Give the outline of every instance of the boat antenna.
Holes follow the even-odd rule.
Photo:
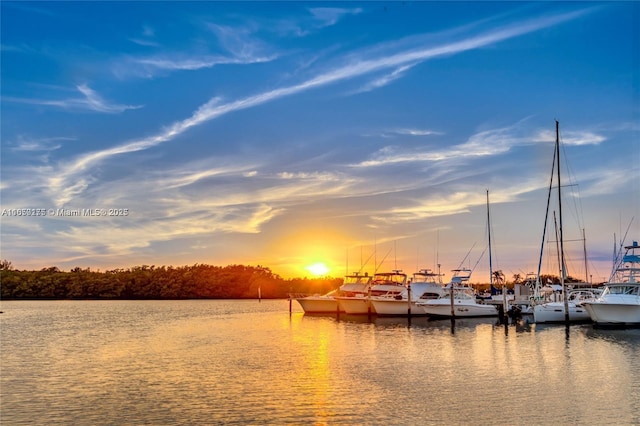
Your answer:
[[[362,273],[363,270],[366,265],[374,254],[376,252],[372,253],[371,253],[364,264],[362,264],[358,272],[358,274]]]
[[[348,275],[349,271],[349,267],[348,263],[349,257],[349,251],[348,246],[345,251],[346,251],[346,263],[345,268],[346,268],[345,272],[345,276]]]
[[[397,267],[397,240],[394,240],[394,268],[395,270],[399,269]]]
[[[614,276],[616,271],[619,267],[622,262],[623,257],[623,250],[625,243],[626,238],[632,223],[635,217],[632,217],[624,234],[620,241],[619,247],[616,254],[615,249],[615,236],[614,239],[614,265],[610,275],[609,280],[610,282]]]
[[[475,247],[476,243],[474,241],[474,243],[465,256],[462,260],[458,267],[458,269],[462,268],[463,266],[463,264],[469,256],[474,247]]]
[[[387,253],[383,258],[379,264],[377,266],[374,272],[374,274],[377,273],[378,270],[382,264],[383,264],[387,257],[390,253],[392,249],[390,248]]]

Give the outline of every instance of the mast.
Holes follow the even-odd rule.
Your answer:
[[[553,157],[551,175],[550,177],[548,193],[546,209],[544,225],[543,229],[541,246],[538,266],[536,280],[536,285],[535,289],[534,294],[536,301],[540,295],[540,289],[542,285],[540,281],[540,277],[542,265],[542,261],[543,257],[547,226],[548,226],[549,211],[550,207],[551,195],[553,185],[555,169],[557,155],[556,154],[557,150],[555,148]],[[556,122],[556,129],[557,127],[557,120]]]
[[[489,191],[487,188],[486,192],[487,214],[487,224],[488,236],[489,258],[490,280],[490,288],[493,289],[493,279],[492,260],[491,237],[491,224],[490,220],[489,199]],[[503,296],[504,298],[504,293]]]
[[[586,243],[586,237],[585,230],[584,228],[582,229],[583,235],[583,247],[585,266],[585,283],[593,284],[589,281],[588,266],[587,254]]]
[[[560,252],[561,262],[561,283],[564,302],[565,318],[565,322],[569,324],[569,319],[568,298],[566,292],[566,285],[565,281],[566,275],[565,261],[563,241],[563,232],[561,192],[560,154],[559,131],[559,123],[556,119],[556,152],[557,168],[558,190],[558,199],[559,221]]]

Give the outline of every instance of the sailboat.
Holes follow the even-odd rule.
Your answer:
[[[556,137],[553,163],[547,202],[547,212],[544,226],[533,304],[534,323],[557,323],[586,322],[590,321],[590,317],[582,302],[593,300],[598,296],[595,289],[578,289],[568,292],[567,285],[567,274],[564,249],[561,185],[560,156],[559,121],[556,121]],[[559,240],[558,253],[560,268],[560,274],[562,301],[543,301],[541,294],[541,284],[540,276],[549,209],[552,188],[554,181],[554,171],[557,182],[559,226],[554,214],[554,222],[556,226],[557,242]]]

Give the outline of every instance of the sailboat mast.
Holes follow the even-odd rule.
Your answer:
[[[564,298],[565,320],[568,324],[569,320],[568,298],[567,296],[565,280],[566,276],[565,259],[563,241],[563,232],[561,192],[560,154],[559,131],[559,123],[556,119],[556,150],[557,168],[558,190],[558,199],[559,221],[560,252],[561,262],[561,277],[562,290]]]
[[[536,284],[535,295],[536,299],[540,296],[539,292],[542,285],[540,281],[540,277],[541,273],[542,263],[544,252],[544,248],[548,223],[552,189],[553,185],[557,153],[556,148],[554,150],[551,173],[548,192],[546,209],[542,237],[540,253],[536,279]]]
[[[588,266],[587,252],[586,243],[586,237],[585,230],[584,227],[582,231],[583,233],[583,250],[584,254],[585,270],[585,282],[588,283],[592,284],[589,279]]]
[[[490,220],[489,199],[489,191],[487,188],[486,192],[487,210],[487,224],[488,236],[489,258],[490,280],[490,289],[493,289],[493,279],[492,260],[491,237],[491,224]]]

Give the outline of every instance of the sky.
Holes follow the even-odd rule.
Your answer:
[[[542,252],[542,272],[558,274],[555,230],[562,227],[568,274],[596,282],[609,278],[615,248],[640,237],[640,4],[636,2],[172,2],[0,2],[1,11],[1,256],[18,269],[75,268],[106,270],[143,265],[261,265],[286,278],[313,276],[308,266],[322,262],[334,278],[356,271],[372,273],[400,269],[409,274],[425,267],[441,271],[446,282],[452,269],[464,266],[473,269],[472,282],[489,282],[490,270],[502,270],[507,278],[537,271]],[[543,237],[557,122],[561,147],[561,197],[552,189],[548,229]]]

